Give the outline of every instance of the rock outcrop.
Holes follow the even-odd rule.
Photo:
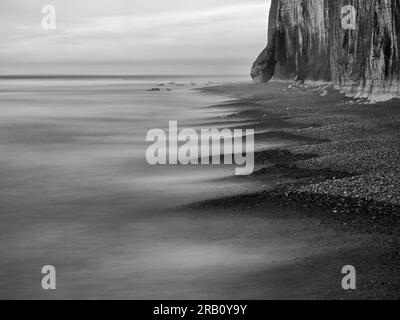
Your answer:
[[[339,88],[351,94],[376,100],[383,100],[400,96],[400,0],[272,0],[269,18],[268,45],[256,60],[252,68],[251,74],[254,80],[266,82],[272,79],[315,80],[331,81]],[[342,9],[349,4],[355,8],[355,23],[354,28],[345,28],[342,23],[344,16]]]

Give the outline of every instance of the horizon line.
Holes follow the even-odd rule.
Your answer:
[[[72,73],[52,73],[48,74],[32,73],[8,73],[6,74],[0,74],[0,79],[31,79],[40,78],[44,79],[47,78],[51,79],[62,78],[137,78],[166,77],[187,77],[206,76],[210,77],[237,76],[245,76],[247,75],[237,73],[235,74],[184,74],[186,73],[178,74],[172,74],[163,73],[159,74],[155,73],[140,73],[136,74],[132,73]]]

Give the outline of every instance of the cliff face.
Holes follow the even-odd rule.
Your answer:
[[[254,63],[251,73],[253,79],[264,82],[269,81],[273,77],[277,79],[293,79],[298,81],[311,80],[318,80],[331,81],[340,88],[351,94],[374,99],[386,99],[400,96],[400,0],[272,0],[269,22],[268,39],[268,45]],[[355,29],[345,29],[342,25],[342,8],[351,4],[356,10]]]

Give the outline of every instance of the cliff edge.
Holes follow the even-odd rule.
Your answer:
[[[290,79],[298,81],[311,80],[331,81],[339,88],[354,96],[366,98],[373,100],[384,100],[400,97],[400,0],[271,0],[271,7],[269,16],[268,39],[268,44],[253,64],[251,75],[255,81],[267,82],[272,79]]]

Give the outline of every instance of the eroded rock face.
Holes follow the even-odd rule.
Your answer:
[[[378,100],[382,100],[400,96],[400,0],[272,0],[269,23],[268,44],[265,50],[259,55],[252,68],[251,74],[254,80],[266,82],[273,78],[282,79],[293,79],[298,81],[311,80],[318,80],[331,81],[340,88],[351,94]],[[356,29],[344,29],[342,25],[342,8],[347,5],[355,6],[356,12]]]

